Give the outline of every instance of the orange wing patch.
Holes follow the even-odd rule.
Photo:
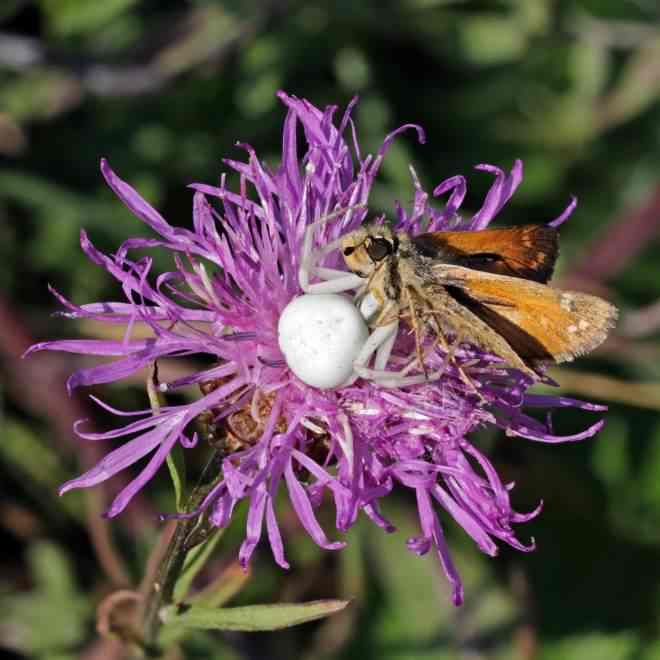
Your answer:
[[[526,279],[544,283],[551,278],[559,250],[557,229],[544,225],[524,225],[516,227],[457,232],[436,232],[424,234],[412,238],[412,242],[423,255],[468,268],[495,274]]]
[[[618,313],[616,307],[597,297],[582,293],[555,289],[538,283],[500,275],[480,273],[464,268],[445,265],[438,280],[476,315],[507,340],[520,357],[529,362],[544,361],[550,358],[556,362],[570,361],[575,357],[593,350],[604,341],[610,329],[614,326]]]

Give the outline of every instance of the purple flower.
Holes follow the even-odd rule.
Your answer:
[[[422,128],[406,124],[386,137],[377,155],[361,156],[351,114],[354,101],[336,123],[334,106],[322,111],[307,101],[279,93],[288,110],[283,129],[282,162],[275,171],[266,166],[249,145],[238,144],[247,154],[246,161],[224,160],[238,176],[238,187],[230,191],[223,174],[218,185],[193,184],[193,229],[174,228],[104,161],[100,166],[108,184],[128,208],[154,231],[158,238],[131,238],[113,256],[100,253],[82,232],[82,250],[121,284],[126,300],[77,306],[55,293],[71,318],[86,318],[126,328],[122,341],[78,340],[44,342],[31,348],[113,357],[114,361],[75,372],[68,381],[69,389],[120,380],[164,358],[203,356],[208,366],[161,387],[165,394],[196,383],[202,392],[195,402],[125,413],[93,400],[122,419],[129,415],[133,420],[105,433],[87,433],[79,421],[74,431],[84,440],[130,438],[83,475],[62,485],[60,492],[97,485],[150,454],[147,465],[116,497],[106,515],[116,516],[154,475],[177,442],[188,449],[198,442],[195,425],[201,419],[223,439],[225,449],[220,479],[201,505],[216,526],[227,526],[237,502],[250,500],[246,534],[239,560],[246,566],[265,530],[276,563],[288,567],[274,506],[277,491],[284,487],[303,527],[320,547],[330,550],[342,549],[344,542],[329,539],[314,513],[326,494],[335,502],[337,531],[349,530],[361,510],[387,532],[395,531],[380,509],[385,496],[397,488],[410,488],[415,492],[420,524],[420,536],[408,540],[409,549],[420,555],[434,549],[452,586],[454,604],[461,604],[464,590],[447,548],[439,516],[444,509],[488,555],[496,555],[498,540],[526,552],[535,546],[518,540],[513,527],[538,515],[541,505],[530,513],[516,513],[510,502],[511,483],[502,483],[489,459],[467,438],[470,432],[484,425],[496,425],[512,436],[550,443],[581,440],[599,431],[602,421],[573,436],[555,436],[550,425],[528,415],[525,409],[573,406],[592,411],[604,408],[566,398],[528,394],[529,377],[498,365],[497,360],[475,349],[459,351],[441,380],[400,388],[384,388],[365,380],[330,391],[306,386],[289,371],[278,346],[277,323],[283,308],[301,292],[298,275],[304,230],[311,222],[335,210],[368,203],[371,188],[393,138],[411,128],[424,143]],[[434,208],[413,172],[414,198],[411,210],[396,207],[397,228],[413,233],[450,228],[483,229],[499,213],[522,180],[522,163],[516,160],[510,175],[489,164],[476,167],[496,177],[480,210],[469,219],[457,215],[467,189],[463,176],[449,178],[434,189],[434,197],[450,194],[442,209]],[[324,245],[360,225],[368,211],[360,208],[318,228],[315,244]],[[131,259],[133,249],[162,248],[173,254],[174,270],[155,276],[150,258]],[[413,350],[409,334],[400,332],[388,366],[404,365]],[[460,377],[457,367],[469,361],[481,398]],[[429,367],[440,369],[446,356],[438,348],[429,356]],[[336,251],[325,259],[327,267],[344,268]],[[137,325],[152,331],[149,339],[135,338]],[[574,208],[573,202],[554,224],[562,222]]]

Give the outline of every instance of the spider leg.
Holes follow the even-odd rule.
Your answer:
[[[374,364],[375,369],[383,371],[391,355],[392,350],[398,334],[399,321],[398,319],[385,328],[390,327],[392,328],[390,334],[384,339],[382,344],[377,348]]]
[[[367,380],[371,380],[381,387],[392,388],[402,387],[436,381],[440,379],[444,374],[448,363],[445,360],[439,370],[412,375],[408,375],[419,363],[419,357],[416,355],[405,367],[398,371],[386,371],[385,367],[390,356],[391,351],[391,347],[388,347],[387,352],[383,351],[383,355],[377,354],[373,370],[367,367],[359,364],[354,365],[354,369],[359,376]],[[396,332],[391,335],[391,343],[393,344],[396,337]]]
[[[336,274],[329,278],[325,278],[315,271],[316,265],[322,257],[339,247],[341,243],[341,238],[336,239],[317,251],[313,251],[314,234],[315,230],[330,220],[350,212],[354,210],[364,208],[364,204],[357,205],[337,210],[308,225],[305,230],[303,237],[303,243],[301,253],[301,261],[298,273],[299,284],[305,293],[334,293],[349,290],[356,287],[347,283],[345,288],[327,290],[310,285],[310,277],[316,273],[324,279],[339,279],[340,275]]]
[[[389,301],[380,306],[374,298],[373,302],[379,310],[375,318],[368,324],[375,328],[354,362],[358,366],[366,366],[372,354],[376,351],[376,359],[375,364],[377,369],[384,369],[389,359],[399,329],[399,311],[398,304],[394,301]],[[365,299],[359,306],[362,313],[366,312]]]
[[[356,366],[365,366],[368,362],[374,353],[382,351],[379,355],[379,362],[389,359],[389,355],[398,329],[398,319],[388,324],[378,327],[372,332],[360,351],[354,362]]]
[[[386,371],[378,368],[372,369],[361,366],[355,366],[356,373],[363,378],[374,382],[381,387],[392,388],[404,387],[406,386],[431,382],[438,380],[444,375],[448,362],[444,362],[439,370],[424,374],[408,375],[411,369],[418,365],[418,360],[416,356],[408,365],[399,371]]]
[[[301,261],[298,276],[300,285],[305,293],[338,293],[354,289],[363,285],[364,279],[352,273],[334,269],[317,267],[318,262],[328,253],[339,247],[341,238],[316,251],[311,250],[311,231],[315,223],[306,229]],[[310,279],[314,274],[324,281],[311,284]]]
[[[438,380],[442,377],[444,370],[429,373],[428,375],[420,374],[412,376],[406,376],[399,372],[395,372],[370,369],[363,367],[356,367],[356,373],[366,380],[371,380],[379,386],[387,388],[396,388],[431,382]]]
[[[386,325],[377,327],[370,335],[358,354],[353,364],[354,373],[346,382],[342,384],[342,387],[352,384],[360,376],[363,370],[370,371],[366,366],[373,354],[376,353],[376,359],[378,364],[384,366],[389,358],[397,334],[399,323],[397,318],[396,320]]]
[[[340,293],[356,289],[364,284],[364,279],[351,273],[349,274],[345,273],[343,277],[339,277],[326,281],[309,284],[303,287],[304,292],[312,294],[331,293]]]

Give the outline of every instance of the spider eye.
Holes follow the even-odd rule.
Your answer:
[[[348,247],[343,250],[343,255],[345,256],[349,256],[354,252],[356,248],[354,247]]]
[[[394,249],[393,244],[385,238],[379,237],[375,237],[366,245],[366,249],[369,256],[374,262],[380,261],[393,253]]]

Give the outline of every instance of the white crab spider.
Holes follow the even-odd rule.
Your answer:
[[[339,210],[323,217],[308,226],[305,231],[298,277],[300,285],[305,294],[294,301],[302,311],[306,296],[314,297],[320,294],[337,294],[355,290],[355,301],[360,301],[358,306],[359,312],[366,323],[380,311],[380,306],[366,290],[367,283],[365,279],[351,272],[328,268],[318,265],[326,255],[339,248],[344,237],[339,238],[317,250],[313,250],[314,230],[328,221],[362,206],[356,206]],[[385,368],[390,358],[399,328],[399,319],[385,325],[376,327],[365,339],[360,338],[361,346],[355,347],[353,343],[347,350],[353,351],[352,373],[347,378],[324,388],[350,385],[359,377],[372,381],[383,387],[400,387],[440,379],[445,368],[435,372],[410,376],[406,374],[416,365],[416,358],[406,367],[399,371],[386,371]],[[313,299],[308,302],[315,310],[319,307]],[[373,368],[369,368],[369,363],[375,353]],[[323,281],[311,283],[313,276]]]

